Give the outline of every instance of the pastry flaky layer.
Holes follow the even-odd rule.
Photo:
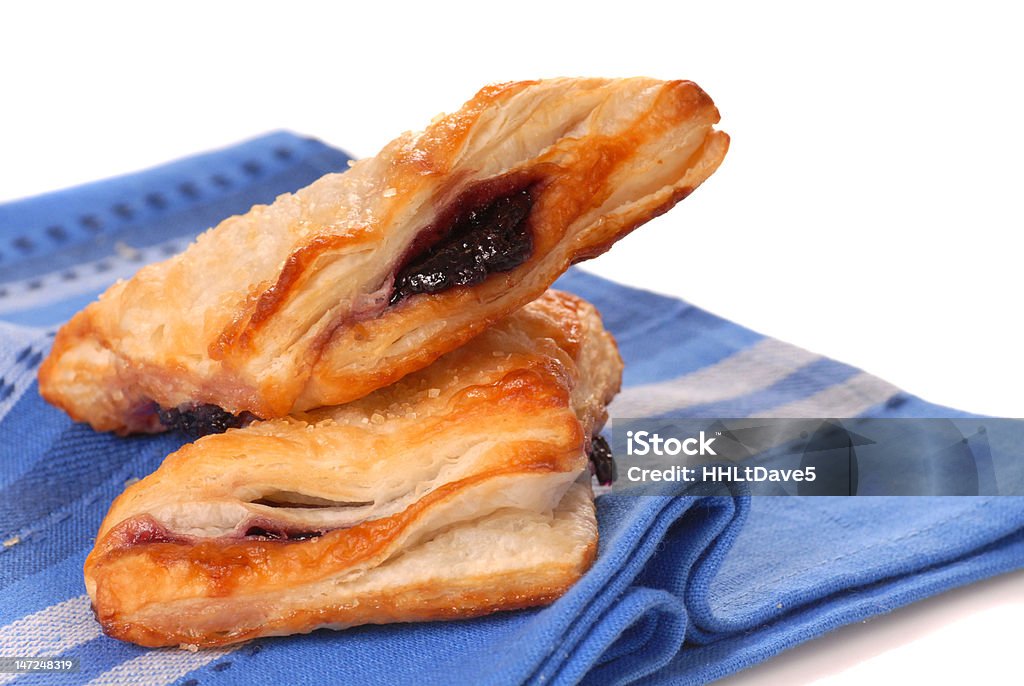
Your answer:
[[[183,254],[144,268],[129,281],[116,284],[63,327],[40,373],[40,388],[46,399],[99,430],[158,431],[168,424],[167,411],[186,414],[199,407],[201,416],[273,418],[356,399],[426,365],[541,294],[570,264],[598,255],[636,227],[671,208],[714,172],[726,153],[729,136],[712,128],[720,117],[711,99],[695,83],[684,81],[564,78],[489,85],[453,114],[436,118],[422,133],[406,133],[344,173],[327,175],[304,189],[229,219],[200,236]]]
[[[465,617],[547,603],[559,596],[587,570],[596,553],[597,531],[587,458],[591,439],[607,419],[605,407],[619,388],[622,364],[615,345],[592,306],[572,295],[550,291],[422,370],[350,404],[253,424],[202,438],[169,456],[154,474],[128,487],[111,507],[85,565],[85,581],[98,620],[109,635],[146,646],[216,646],[254,638],[363,624]]]

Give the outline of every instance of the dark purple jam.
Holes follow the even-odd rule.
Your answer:
[[[605,438],[599,435],[595,435],[592,440],[589,458],[593,466],[593,469],[598,481],[602,485],[610,485],[617,479],[617,470],[611,449]]]
[[[428,249],[417,254],[398,272],[390,299],[392,305],[409,296],[421,293],[438,293],[454,287],[480,284],[489,274],[510,271],[527,261],[532,254],[533,242],[527,219],[533,204],[533,198],[528,187],[498,197],[463,212],[456,217],[449,231]]]
[[[158,522],[150,515],[137,515],[124,521],[113,529],[111,543],[115,547],[126,547],[156,543],[180,543],[189,541],[189,537],[172,533],[164,526]]]
[[[255,419],[250,413],[244,412],[239,415],[233,414],[214,404],[202,404],[189,407],[180,407],[171,409],[157,408],[157,415],[162,425],[172,430],[178,430],[195,437],[216,433],[222,433],[228,429],[241,427]]]

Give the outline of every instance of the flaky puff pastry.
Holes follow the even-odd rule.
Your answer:
[[[157,431],[196,408],[231,425],[231,416],[269,418],[353,400],[421,368],[541,294],[570,264],[598,255],[636,227],[673,206],[713,173],[727,152],[728,136],[712,128],[720,117],[711,99],[693,82],[641,79],[559,79],[489,85],[453,114],[436,118],[423,132],[405,134],[343,174],[329,174],[306,188],[226,221],[202,235],[183,254],[145,268],[129,281],[116,284],[63,328],[39,376],[44,397],[99,430]]]
[[[605,407],[619,388],[622,364],[614,343],[591,306],[574,296],[551,291],[427,368],[353,403],[207,436],[169,456],[155,473],[128,488],[112,505],[85,565],[85,580],[97,618],[108,635],[147,646],[217,646],[253,638],[364,624],[465,617],[552,602],[581,576],[595,557],[597,534],[587,457],[591,439],[607,419]]]

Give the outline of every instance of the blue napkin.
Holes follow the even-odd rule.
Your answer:
[[[597,564],[568,594],[550,607],[465,621],[381,626],[255,641],[237,648],[209,651],[147,650],[102,637],[85,597],[80,571],[105,509],[130,479],[145,476],[183,442],[179,436],[117,438],[77,425],[39,399],[34,377],[57,326],[114,280],[183,248],[194,234],[224,217],[307,184],[324,172],[346,169],[347,156],[318,142],[285,133],[276,134],[137,174],[0,206],[0,567],[0,656],[78,657],[81,671],[70,675],[0,675],[3,683],[212,684],[290,683],[441,684],[703,683],[741,669],[846,623],[858,621],[936,593],[1024,565],[1024,501],[1009,497],[924,498],[664,497],[602,496],[597,500],[601,539]],[[962,413],[931,405],[861,371],[752,332],[678,300],[641,292],[575,270],[557,284],[597,304],[626,359],[625,389],[611,410],[612,416],[826,416],[957,417]]]

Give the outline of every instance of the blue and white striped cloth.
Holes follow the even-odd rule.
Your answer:
[[[230,148],[122,178],[0,206],[0,604],[0,656],[74,657],[81,671],[70,675],[0,675],[0,683],[184,684],[321,683],[497,684],[512,683],[703,683],[747,666],[832,629],[972,581],[1024,566],[1024,504],[1020,498],[683,498],[604,496],[598,498],[601,540],[598,562],[589,574],[554,606],[464,621],[373,627],[257,641],[239,647],[214,651],[147,650],[105,638],[94,621],[81,580],[82,563],[109,503],[129,481],[151,472],[183,440],[176,436],[117,438],[75,424],[39,399],[34,377],[56,327],[117,278],[130,276],[141,264],[176,253],[199,231],[223,218],[345,166],[346,155],[314,141],[280,132]],[[612,409],[612,416],[833,416],[954,417],[960,414],[925,402],[859,370],[749,331],[678,300],[640,292],[575,271],[558,284],[595,302],[618,341],[627,364],[624,390]]]

